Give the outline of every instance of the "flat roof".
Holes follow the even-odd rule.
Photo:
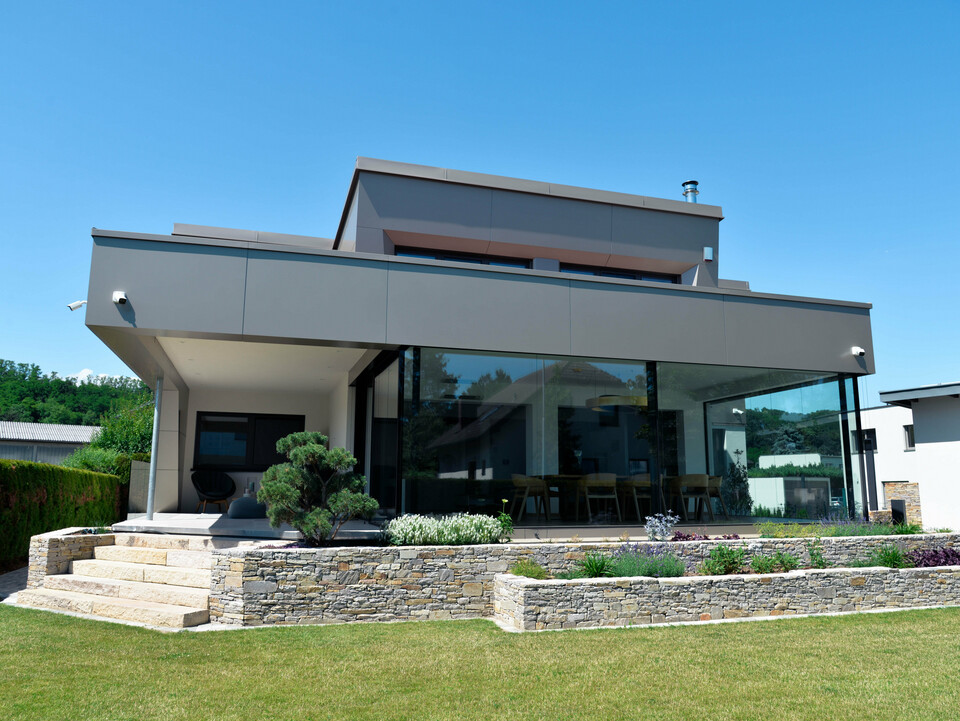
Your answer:
[[[533,194],[583,201],[639,208],[698,216],[723,220],[723,212],[720,206],[603,190],[465,171],[364,157],[360,156],[357,160],[336,236],[340,238],[356,188],[360,171],[376,173]]]
[[[960,382],[947,383],[928,385],[901,390],[883,391],[879,393],[881,401],[889,404],[909,407],[912,401],[928,398],[943,397],[951,397],[960,398]]]

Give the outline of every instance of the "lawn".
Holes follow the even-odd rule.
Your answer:
[[[169,634],[0,605],[0,715],[4,719],[164,719],[260,719],[304,721],[308,719],[590,719],[711,719],[955,719],[960,702],[960,609],[686,627],[508,634],[486,621],[373,624]]]

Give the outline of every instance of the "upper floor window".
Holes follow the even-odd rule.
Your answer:
[[[217,413],[199,412],[197,418],[197,430],[194,463],[195,468],[215,468],[227,470],[262,470],[287,460],[276,451],[276,441],[293,432],[303,431],[305,418],[301,415],[277,415],[255,414]]]
[[[905,450],[915,450],[914,424],[904,425]]]
[[[621,269],[561,264],[560,271],[566,273],[603,277],[619,278],[678,284],[680,279],[677,275]]]
[[[522,268],[530,268],[530,262],[522,259],[480,255],[447,251],[434,251],[419,249],[404,248],[398,247],[395,251],[396,256],[455,262],[474,263],[501,267]]]

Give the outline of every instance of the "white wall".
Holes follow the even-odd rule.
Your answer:
[[[878,494],[882,494],[882,483],[890,481],[918,481],[916,457],[915,452],[906,450],[903,426],[913,424],[913,412],[909,409],[897,405],[861,410],[861,426],[864,430],[875,429],[877,438],[877,447],[874,456]]]
[[[181,488],[180,511],[187,513],[195,512],[198,497],[190,479],[190,473],[193,466],[197,412],[296,414],[305,416],[305,430],[319,431],[329,435],[330,419],[328,403],[329,397],[326,393],[297,393],[263,392],[244,390],[216,390],[190,389],[188,411],[185,418],[186,435],[183,467],[181,471]],[[230,476],[237,482],[237,495],[242,495],[246,482],[250,480],[260,480],[261,472],[240,473],[231,471]]]
[[[343,447],[351,450],[358,458],[363,449],[353,449],[355,416],[354,409],[354,398],[355,390],[349,386],[348,379],[345,374],[341,381],[327,396],[325,402],[327,409],[329,443],[331,447]]]
[[[917,478],[919,482],[921,508],[925,527],[948,527],[960,530],[960,399],[949,397],[940,397],[920,400],[913,403],[913,417],[915,429]]]

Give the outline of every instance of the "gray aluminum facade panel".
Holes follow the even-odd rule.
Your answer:
[[[681,292],[656,288],[627,288],[584,282],[571,282],[571,320],[572,334],[571,355],[598,357],[721,364],[725,363],[723,297]]]
[[[525,353],[569,354],[570,341],[569,284],[565,280],[493,273],[478,273],[473,270],[396,264],[390,268],[388,283],[387,337],[388,344],[413,345]]]
[[[242,333],[247,254],[246,249],[184,244],[172,244],[110,238],[95,238],[86,313],[86,325],[158,329],[171,328],[187,332]],[[126,291],[129,301],[123,305],[113,304],[112,295],[115,290]]]
[[[243,334],[248,336],[330,340],[328,341],[384,344],[386,336],[386,307],[387,273],[385,264],[346,257],[342,258],[296,256],[292,263],[290,255],[284,253],[251,251],[247,274]]]
[[[742,291],[723,291],[570,276],[406,259],[383,259],[319,250],[298,252],[99,237],[95,241],[86,323],[104,339],[116,332],[167,335],[382,346],[419,345],[469,350],[751,366],[859,374],[874,372],[869,309],[830,302],[822,303],[748,295]],[[115,288],[128,292],[133,313],[126,315],[109,298]],[[867,357],[858,360],[849,353],[853,344],[867,348]]]

